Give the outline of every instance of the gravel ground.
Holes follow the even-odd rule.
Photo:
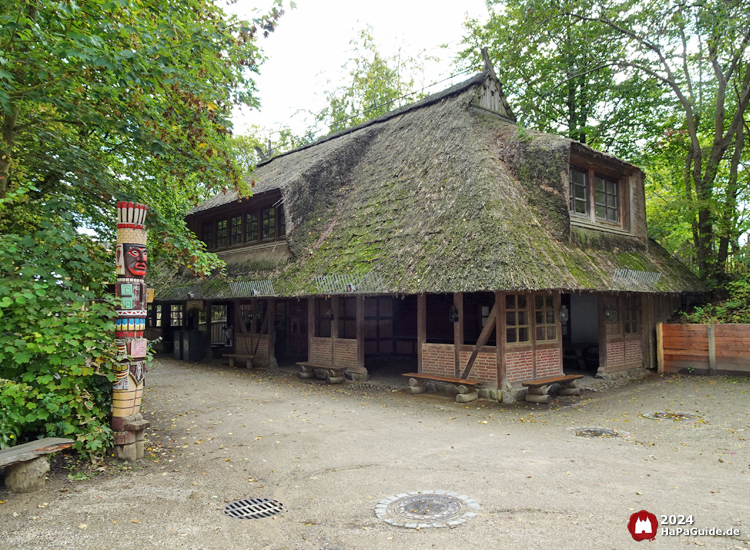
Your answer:
[[[161,359],[149,372],[143,414],[152,422],[148,458],[128,467],[109,461],[101,473],[90,478],[55,468],[43,491],[19,495],[0,489],[0,549],[329,549],[496,548],[541,549],[545,548],[610,549],[637,547],[626,527],[631,514],[644,509],[657,515],[692,516],[693,528],[739,529],[739,536],[658,536],[647,548],[750,549],[750,450],[746,442],[750,431],[750,380],[721,377],[652,377],[616,386],[589,381],[583,397],[570,397],[545,405],[493,403],[481,400],[464,405],[440,394],[406,395],[404,380],[334,386],[296,379],[290,371],[250,371],[214,363],[190,364]],[[390,495],[427,490],[455,491],[480,503],[479,514],[456,528],[409,529],[388,525],[375,516],[375,505]],[[241,520],[224,517],[221,509],[232,500],[262,497],[280,500],[289,511],[270,519]],[[605,427],[620,433],[620,437],[574,437],[575,427]],[[684,412],[697,416],[694,421],[652,420],[643,414]]]

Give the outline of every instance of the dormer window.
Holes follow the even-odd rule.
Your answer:
[[[208,250],[216,250],[238,248],[250,245],[259,245],[273,241],[286,239],[286,227],[283,206],[277,202],[276,205],[263,206],[263,204],[249,208],[237,208],[210,221],[202,221],[199,226],[202,231],[202,239],[205,243]],[[266,205],[270,201],[264,201]]]
[[[271,240],[275,238],[275,208],[271,207],[262,210],[262,240]]]
[[[595,178],[595,210],[597,219],[613,223],[619,223],[619,203],[618,182],[596,175]]]
[[[570,209],[571,213],[588,216],[588,197],[589,197],[587,181],[588,173],[571,166],[569,179],[570,193]]]
[[[623,186],[618,178],[602,174],[592,169],[584,169],[571,165],[569,173],[569,210],[571,214],[571,220],[580,220],[585,222],[600,223],[607,225],[622,226],[622,196]]]

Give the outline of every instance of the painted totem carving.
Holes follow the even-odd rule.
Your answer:
[[[118,216],[116,258],[116,281],[117,314],[115,338],[118,352],[116,375],[116,381],[113,387],[113,410],[112,427],[115,432],[115,455],[119,458],[132,461],[144,456],[144,431],[150,425],[139,412],[143,391],[146,366],[147,344],[144,334],[147,311],[147,296],[145,279],[147,268],[147,233],[144,225],[147,209],[145,205],[129,202],[117,202]]]

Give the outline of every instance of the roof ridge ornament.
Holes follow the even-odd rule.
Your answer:
[[[490,108],[490,110],[498,110],[503,115],[515,122],[517,121],[517,119],[513,112],[504,92],[502,83],[499,79],[490,60],[487,47],[483,47],[481,50],[481,54],[484,62],[484,68],[497,87],[498,99],[500,103],[500,109],[494,109]],[[483,101],[480,98],[479,103],[480,106],[487,108],[487,106],[483,105]],[[493,94],[491,90],[489,94]]]

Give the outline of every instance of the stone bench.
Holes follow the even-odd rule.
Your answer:
[[[528,388],[528,393],[526,397],[527,402],[547,404],[551,402],[551,397],[548,393],[550,386],[558,382],[563,387],[560,391],[560,395],[581,395],[581,390],[575,386],[575,381],[583,377],[583,375],[563,375],[561,376],[549,377],[521,383],[523,386]]]
[[[454,385],[459,392],[456,396],[456,401],[460,403],[465,403],[478,399],[478,394],[476,388],[482,385],[482,381],[464,379],[429,375],[414,373],[404,373],[403,376],[409,377],[409,386],[407,393],[412,394],[425,393],[427,390],[426,382],[433,381],[440,382]]]
[[[71,447],[75,441],[65,438],[46,438],[5,449],[0,451],[0,468],[6,468],[5,475],[5,485],[11,491],[19,493],[26,493],[39,490],[44,487],[45,477],[50,468],[46,455]]]
[[[239,354],[233,353],[235,354],[224,354],[223,357],[229,358],[229,366],[234,368],[236,359],[245,359],[246,363],[246,369],[253,369],[252,359],[254,358],[254,355],[248,354]]]
[[[302,379],[310,379],[315,377],[326,380],[331,384],[345,382],[345,377],[346,367],[338,367],[330,365],[317,364],[306,362],[298,362],[297,365],[302,369],[298,376]]]

